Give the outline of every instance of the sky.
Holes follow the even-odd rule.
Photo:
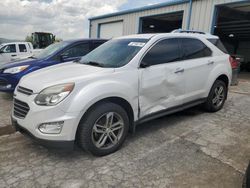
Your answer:
[[[65,39],[71,39],[88,37],[88,31],[89,23],[88,18],[95,16],[101,15],[143,6],[170,1],[168,0],[0,0],[0,38],[17,39],[24,40],[27,35],[31,35],[32,32],[50,32],[56,35],[57,38]]]

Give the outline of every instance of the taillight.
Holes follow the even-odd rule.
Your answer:
[[[232,69],[234,69],[238,68],[239,63],[234,57],[230,56],[229,59],[229,61],[231,65]]]

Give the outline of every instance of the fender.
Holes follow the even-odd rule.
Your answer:
[[[221,63],[217,64],[214,68],[210,73],[207,80],[206,85],[206,92],[204,97],[208,97],[210,91],[215,81],[218,77],[222,75],[226,75],[227,76],[229,81],[229,86],[231,82],[232,71],[230,65],[227,66],[229,67],[225,67],[225,64],[219,64]]]
[[[61,106],[61,109],[70,113],[75,112],[79,113],[78,114],[77,120],[79,125],[79,123],[82,117],[91,106],[100,101],[107,98],[112,97],[116,97],[121,98],[125,100],[129,103],[132,108],[134,114],[135,120],[138,116],[138,85],[129,84],[129,82],[123,82],[113,79],[115,80],[102,80],[94,82],[90,82],[86,85],[84,87],[76,88],[75,95],[72,93],[73,94],[70,98],[69,100],[65,101],[66,102],[65,106],[70,106],[66,109],[65,110],[64,106],[65,105]]]

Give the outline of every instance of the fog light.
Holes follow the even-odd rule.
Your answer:
[[[54,122],[44,123],[40,125],[39,126],[38,128],[40,132],[47,134],[59,134],[61,132],[64,122],[62,121],[58,122]]]

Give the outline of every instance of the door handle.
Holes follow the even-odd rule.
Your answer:
[[[214,63],[214,61],[210,60],[209,60],[207,65],[213,65]]]
[[[182,68],[177,68],[175,72],[173,72],[177,74],[178,73],[183,73],[184,71],[184,69]]]
[[[13,57],[18,56],[16,55],[10,55]]]

